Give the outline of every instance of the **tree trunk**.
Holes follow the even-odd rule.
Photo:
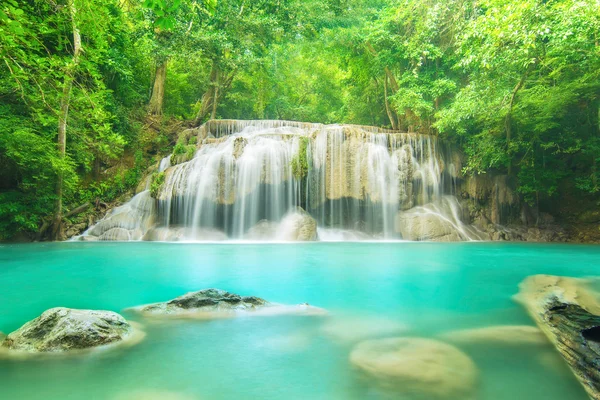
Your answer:
[[[73,56],[71,64],[67,69],[63,84],[63,88],[58,119],[58,136],[57,140],[59,157],[64,160],[66,153],[66,140],[67,124],[70,101],[76,66],[79,64],[79,58],[82,50],[81,45],[81,36],[76,21],[77,10],[73,0],[68,0],[68,5],[71,19],[73,39]],[[61,239],[62,217],[63,178],[62,169],[58,174],[56,189],[56,200],[51,237],[54,241]]]
[[[210,78],[210,86],[203,95],[201,99],[201,107],[195,118],[194,123],[196,125],[200,125],[209,114],[211,119],[215,119],[219,101],[230,87],[237,71],[237,70],[232,71],[228,76],[220,70],[215,62],[213,62]]]
[[[149,113],[152,115],[162,115],[163,111],[163,106],[165,90],[166,73],[167,65],[167,60],[164,60],[157,65],[154,83],[151,97],[149,107]]]
[[[219,71],[215,61],[213,62],[210,75],[210,83],[209,87],[203,95],[201,99],[201,106],[198,112],[194,121],[195,125],[200,125],[209,113],[209,112],[213,107],[215,90],[214,87],[217,83]]]
[[[530,64],[529,66],[513,90],[512,94],[510,99],[508,112],[505,119],[506,138],[507,154],[509,156],[508,167],[508,175],[512,175],[512,160],[510,152],[510,145],[512,137],[512,112],[513,108],[516,98],[517,93],[521,90],[524,85],[529,74],[534,64]]]
[[[216,113],[218,104],[219,96],[219,87],[220,73],[218,69],[217,71],[216,83],[214,86],[214,92],[212,106],[211,119],[215,120],[216,116]]]
[[[384,80],[384,90],[385,108],[393,130],[397,130],[398,128],[397,121],[394,115],[394,111],[391,108],[388,101],[388,89],[387,91],[388,83],[388,78],[387,74]]]

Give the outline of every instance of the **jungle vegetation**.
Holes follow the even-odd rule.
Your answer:
[[[513,176],[524,199],[534,206],[557,199],[563,190],[598,204],[600,185],[600,0],[29,0],[3,0],[0,9],[0,240],[20,232],[55,238],[68,211],[86,202],[108,201],[136,186],[144,170],[176,145],[170,130],[184,126],[197,125],[211,118],[303,120],[311,122],[364,124],[439,136],[460,146],[466,155],[465,174],[495,171]]]

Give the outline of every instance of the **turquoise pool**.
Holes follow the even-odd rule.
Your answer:
[[[0,360],[1,399],[133,399],[141,393],[155,392],[156,398],[225,399],[382,399],[387,395],[360,377],[347,360],[358,336],[387,336],[436,337],[450,330],[504,324],[532,325],[527,315],[511,298],[523,277],[539,273],[579,277],[600,275],[600,246],[493,243],[390,243],[233,244],[141,243],[64,243],[0,245],[0,331],[9,333],[47,309],[58,306],[119,311],[131,306],[170,299],[190,291],[214,287],[245,295],[256,295],[275,302],[292,304],[306,302],[329,310],[329,317],[286,316],[205,321],[149,322],[124,312],[124,316],[144,324],[147,337],[136,347],[77,357],[22,361]],[[457,346],[472,358],[480,372],[477,400],[529,399],[560,400],[586,400],[586,394],[550,347],[528,348],[499,345],[465,345]],[[389,327],[386,332],[377,332],[377,326]]]

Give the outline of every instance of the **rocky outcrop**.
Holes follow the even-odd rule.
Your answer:
[[[53,308],[45,311],[42,315],[27,323],[16,331],[9,334],[1,344],[1,348],[10,352],[31,353],[59,353],[71,351],[91,349],[103,346],[116,344],[134,338],[134,329],[121,315],[109,311],[81,310],[65,308]]]
[[[318,240],[317,228],[317,224],[316,220],[300,207],[298,207],[290,212],[283,218],[276,231],[276,237],[278,240],[291,241],[313,241]]]
[[[483,220],[476,222],[484,223],[483,219],[490,223],[501,225],[521,220],[521,201],[519,196],[514,189],[514,184],[507,175],[496,175],[488,173],[469,176],[463,181],[461,188],[461,193],[463,198],[472,200],[477,205],[481,206],[485,211],[482,215],[475,216]]]
[[[412,208],[406,211],[401,211],[396,215],[395,222],[395,231],[401,235],[402,239],[416,241],[441,241],[445,242],[467,240],[479,240],[484,239],[482,233],[473,227],[463,222],[463,216],[464,212],[460,203],[453,196],[444,196],[440,201]]]
[[[145,191],[136,195],[127,203],[110,211],[104,218],[86,232],[79,240],[88,240],[87,236],[97,238],[100,240],[117,241],[140,240],[145,232],[154,224],[155,214],[155,201],[150,195],[150,191]]]
[[[549,345],[548,340],[541,330],[533,326],[519,326],[507,325],[505,326],[491,326],[479,328],[460,330],[443,333],[440,338],[452,343],[471,344],[516,345],[523,345],[527,346],[536,345]]]
[[[269,315],[292,314],[323,314],[324,310],[305,304],[293,306],[276,304],[254,296],[242,296],[219,289],[206,289],[196,292],[191,292],[166,302],[154,303],[129,309],[146,316],[167,317],[187,317],[208,319],[233,317],[241,315]]]
[[[134,238],[139,239],[141,236],[141,231],[137,230],[132,230],[132,231],[122,228],[113,228],[108,230],[98,237],[98,240],[107,241],[128,241]]]
[[[554,345],[592,399],[600,399],[600,370],[598,366],[600,362],[600,306],[597,293],[590,289],[586,280],[544,275],[537,275],[528,278],[521,283],[516,299],[523,304],[531,317]]]
[[[473,394],[476,386],[478,373],[474,363],[469,357],[453,346],[434,340],[418,338],[390,338],[378,340],[372,340],[359,343],[352,351],[350,357],[350,362],[362,372],[368,380],[386,391],[392,391],[398,398],[435,400],[444,399],[469,399]]]
[[[452,224],[446,219],[440,215],[424,212],[421,206],[416,209],[399,213],[396,218],[396,231],[401,234],[404,240],[421,241],[459,241],[462,239]]]

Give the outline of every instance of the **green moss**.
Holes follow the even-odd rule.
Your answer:
[[[150,188],[151,197],[156,198],[157,198],[163,185],[165,181],[165,175],[164,171],[156,174],[155,173],[152,177]]]
[[[186,146],[182,143],[177,143],[174,148],[173,151],[173,155],[180,155],[185,153],[186,151]]]
[[[308,169],[307,148],[310,140],[306,137],[300,137],[299,150],[298,152],[291,161],[292,175],[297,179],[301,179],[305,178],[308,174]]]
[[[186,147],[186,158],[188,161],[192,159],[194,156],[196,150],[196,146],[191,144],[187,146]]]

